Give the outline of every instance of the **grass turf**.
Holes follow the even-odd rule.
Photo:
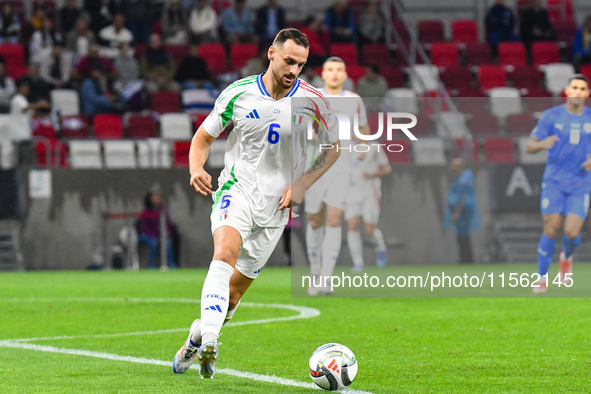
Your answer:
[[[262,273],[243,299],[248,302],[301,305],[319,309],[320,316],[310,319],[223,328],[218,367],[278,376],[308,383],[307,360],[316,347],[327,342],[340,342],[352,348],[359,362],[359,373],[351,388],[378,393],[430,392],[435,393],[525,393],[588,392],[591,388],[591,357],[589,331],[591,320],[591,302],[587,299],[450,298],[432,299],[292,299],[290,295],[290,270],[270,267]],[[37,337],[123,333],[188,327],[199,312],[199,305],[191,303],[112,301],[98,298],[199,298],[206,270],[178,270],[166,272],[50,272],[4,273],[0,275],[0,340]],[[197,392],[220,393],[302,393],[314,391],[219,374],[213,381],[201,381],[195,369],[181,375],[174,375],[169,367],[108,360],[82,356],[0,347],[0,392],[62,393],[79,392],[98,393]],[[93,337],[31,341],[36,344],[169,361],[186,338],[187,331],[133,336]],[[235,322],[291,315],[295,313],[284,309],[241,306],[234,318]],[[97,298],[92,301],[71,300],[76,297]]]

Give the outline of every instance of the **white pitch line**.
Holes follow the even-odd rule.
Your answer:
[[[58,298],[7,298],[5,299],[0,299],[0,302],[17,302],[21,301],[32,302],[59,302],[63,301],[78,302],[100,302],[161,303],[188,303],[199,304],[201,300],[189,299],[151,298],[66,298],[62,299]],[[233,326],[239,326],[257,324],[261,324],[312,318],[320,315],[319,311],[313,308],[288,304],[271,304],[242,302],[241,305],[247,307],[259,307],[285,309],[296,311],[297,315],[239,322],[231,322],[225,325],[226,327]],[[98,334],[63,336],[41,337],[18,339],[11,339],[11,341],[18,342],[27,342],[45,340],[74,339],[77,338],[95,338],[146,335],[187,331],[187,328],[176,328],[174,329],[167,329],[126,333]]]
[[[125,356],[114,354],[77,349],[62,348],[25,343],[21,343],[5,340],[0,342],[0,347],[17,348],[44,352],[68,354],[92,357],[112,360],[172,367],[172,362],[160,360],[139,357]],[[280,384],[280,385],[313,389],[319,389],[319,387],[311,383],[307,383],[279,377],[239,371],[232,369],[221,368],[216,370],[216,373],[270,383]],[[374,394],[370,392],[351,389],[346,389],[341,392],[353,394]],[[191,369],[198,369],[195,365]]]

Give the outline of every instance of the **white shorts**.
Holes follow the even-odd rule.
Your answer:
[[[362,217],[364,223],[377,224],[379,220],[381,205],[381,196],[375,194],[373,190],[359,190],[352,187],[346,199],[345,219],[349,220],[355,217]]]
[[[250,210],[250,206],[244,194],[237,190],[227,190],[222,192],[218,201],[214,203],[211,216],[211,224],[212,234],[219,228],[223,226],[229,226],[235,228],[240,234],[242,238],[242,243],[236,264],[236,268],[245,276],[251,279],[256,279],[256,278],[270,257],[281,237],[285,226],[277,227],[259,227],[254,221]]]
[[[305,212],[311,214],[318,214],[323,208],[322,204],[324,203],[342,210],[345,210],[345,205],[346,197],[350,182],[348,173],[344,172],[334,174],[326,173],[307,190],[305,197]]]

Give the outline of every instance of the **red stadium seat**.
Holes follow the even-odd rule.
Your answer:
[[[478,65],[488,64],[492,63],[492,56],[491,49],[488,43],[473,42],[469,43],[466,43],[465,47],[466,59],[466,64],[475,66]]]
[[[363,46],[362,51],[363,57],[362,55],[363,65],[369,65],[374,63],[380,65],[385,65],[390,64],[390,54],[388,49],[385,44],[375,43],[371,43]]]
[[[512,135],[526,135],[530,133],[535,127],[537,122],[531,113],[521,113],[507,116],[506,121],[506,126],[507,134]]]
[[[491,89],[497,87],[502,87],[506,86],[506,74],[504,70],[501,66],[493,65],[483,65],[479,67],[478,73],[478,77],[479,85],[481,90],[486,90]]]
[[[571,0],[548,0],[546,5],[548,12],[550,18],[553,23],[560,20],[574,20],[574,14],[573,5]],[[563,6],[565,8],[563,11]]]
[[[542,112],[554,106],[553,96],[552,93],[540,87],[538,91],[527,92],[531,94],[523,97],[524,102],[529,112]]]
[[[454,102],[458,110],[463,113],[468,115],[471,114],[479,114],[485,111],[485,107],[487,103],[487,97],[484,93],[479,90],[475,89],[471,89],[467,90],[459,90],[454,98]]]
[[[474,135],[479,135],[490,136],[499,134],[500,130],[497,117],[493,115],[488,112],[483,111],[481,112],[472,112],[470,115],[469,123],[471,127],[471,130]]]
[[[175,92],[171,91],[160,91],[154,92],[151,96],[151,101],[152,109],[157,112],[161,114],[170,113],[181,112],[181,106],[180,99],[179,95]]]
[[[441,42],[445,41],[444,34],[444,28],[443,23],[439,20],[424,20],[418,22],[418,37],[420,42],[425,43],[430,43]]]
[[[105,114],[101,114],[93,116],[94,135],[96,138],[103,139],[116,139],[123,138],[124,134],[123,123],[121,117],[117,115]]]
[[[437,90],[431,90],[423,93],[421,98],[423,111],[424,114],[431,115],[437,113],[441,111],[449,113],[450,109],[446,102],[443,100],[442,96]]]
[[[526,49],[523,43],[519,42],[501,42],[498,47],[499,57],[499,64],[506,66],[522,66],[527,64],[527,60]]]
[[[207,64],[210,71],[214,74],[221,74],[227,71],[226,51],[223,44],[217,43],[211,43],[207,44],[201,44],[199,47],[199,53],[201,57],[203,57]]]
[[[88,118],[87,120],[86,116],[77,115],[75,116],[65,116],[60,119],[61,135],[62,138],[87,138],[89,135]]]
[[[37,161],[37,166],[41,167],[56,166],[67,167],[67,146],[58,140],[54,139],[48,140],[49,144],[50,153],[49,158],[49,164],[48,161],[47,148],[48,148],[47,144],[39,141],[35,143],[35,150]],[[57,150],[59,150],[59,155],[57,151]],[[57,160],[55,159],[57,154]]]
[[[358,64],[358,52],[356,44],[340,43],[342,44],[333,44],[330,46],[329,55],[334,56],[340,57],[345,63],[348,66],[355,64]]]
[[[492,163],[515,163],[515,149],[513,140],[508,138],[490,138],[484,141],[484,147],[486,160]]]
[[[388,88],[393,88],[402,87],[404,84],[404,75],[402,70],[398,67],[390,65],[380,65],[380,74],[385,78],[388,83]]]
[[[587,78],[591,80],[591,64],[586,64],[588,65],[582,65],[580,69],[580,73],[587,77]]]
[[[478,43],[479,39],[478,26],[476,21],[472,20],[454,20],[451,25],[452,37],[452,41],[458,43]]]
[[[476,163],[479,162],[479,145],[478,140],[474,139],[472,140],[473,146],[473,156],[472,160]],[[459,157],[463,150],[464,144],[464,140],[461,138],[456,138],[455,141],[458,150],[454,152],[454,157]]]
[[[127,136],[133,138],[156,138],[158,133],[156,123],[153,117],[148,115],[134,115],[129,118],[128,123],[128,131]]]
[[[56,131],[50,121],[43,121],[41,122],[34,120],[33,125],[32,135],[35,137],[41,137],[46,138],[51,140],[56,138]]]
[[[388,145],[396,144],[402,146],[402,151],[398,152],[390,152],[387,148],[385,151],[390,163],[405,164],[410,164],[411,162],[410,143],[408,139],[394,139],[389,141]],[[400,149],[400,147],[393,146],[389,149],[395,151]]]
[[[191,144],[191,141],[176,141],[174,144],[174,165],[178,167],[187,167],[189,164],[189,157],[188,157]]]
[[[197,130],[206,118],[207,118],[208,114],[194,113],[195,114],[191,114],[191,116],[193,123],[194,129]]]
[[[186,57],[188,53],[188,45],[176,45],[166,44],[165,46],[165,50],[170,54],[174,61],[177,67],[180,64],[184,57]]]
[[[543,79],[543,74],[537,67],[533,66],[529,66],[520,66],[515,68],[511,74],[511,78],[513,82],[514,87],[521,89],[534,89],[540,87],[541,83]]]
[[[556,42],[546,41],[540,41],[538,42],[534,42],[531,49],[532,53],[532,61],[534,65],[541,65],[560,62],[560,48]]]
[[[441,79],[445,85],[448,90],[455,90],[454,95],[457,95],[461,90],[465,90],[472,89],[472,73],[467,67],[461,66],[457,66],[452,68],[446,68],[444,72],[440,74]]]
[[[457,45],[453,43],[432,43],[430,50],[431,60],[433,64],[439,67],[451,68],[459,66],[459,51]]]
[[[16,80],[25,74],[26,72],[25,55],[24,46],[20,44],[0,44],[0,54],[5,58],[6,70],[7,75]]]
[[[349,78],[350,78],[357,84],[358,80],[364,76],[366,72],[366,67],[361,65],[353,64],[351,65],[347,65],[347,74]]]
[[[258,55],[258,46],[255,44],[240,43],[236,43],[231,45],[230,49],[231,63],[233,70],[239,69],[245,66],[249,59]]]
[[[557,41],[566,45],[570,46],[574,40],[578,28],[577,24],[575,20],[568,19],[566,20],[559,20],[553,22],[553,26],[556,36]]]

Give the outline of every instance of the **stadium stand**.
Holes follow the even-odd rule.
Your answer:
[[[543,78],[543,73],[535,66],[526,65],[522,66],[515,67],[511,74],[511,79],[514,87],[527,90],[540,88]]]
[[[532,43],[532,63],[537,66],[542,65],[553,63],[560,63],[560,48],[556,42],[544,41],[540,41]]]
[[[545,65],[543,69],[544,71],[546,88],[556,96],[560,95],[564,88],[568,83],[568,79],[574,74],[575,70],[572,64],[566,63],[557,63]]]
[[[52,107],[62,116],[80,115],[80,101],[78,93],[74,90],[62,89],[55,89],[50,91],[51,103]]]
[[[390,163],[403,164],[409,164],[413,161],[411,161],[410,147],[410,143],[408,139],[394,139],[390,141],[392,145],[400,145],[403,149],[399,152],[391,152],[387,150],[385,152],[388,158]]]
[[[152,93],[151,98],[152,109],[157,112],[161,114],[174,113],[181,111],[181,105],[179,96],[176,92],[170,91],[159,91]]]
[[[498,47],[499,57],[499,64],[505,66],[523,66],[527,64],[527,58],[526,49],[523,43],[519,42],[501,42]]]
[[[548,155],[548,151],[543,149],[535,153],[527,153],[526,147],[529,137],[521,137],[517,139],[517,143],[519,154],[519,159],[520,163],[525,164],[545,164],[547,160]]]
[[[493,61],[491,49],[488,43],[476,42],[469,42],[465,44],[465,57],[467,65],[476,66],[488,64],[491,64]]]
[[[192,138],[192,122],[190,116],[185,113],[169,113],[161,116],[160,125],[160,134],[162,139],[179,140],[188,140]]]
[[[472,20],[456,20],[451,23],[452,40],[453,42],[466,44],[473,43],[478,43],[479,41],[478,25],[476,21]]]
[[[440,138],[422,138],[412,143],[414,163],[418,165],[445,165],[447,162],[445,152],[444,140]]]
[[[123,122],[121,117],[117,115],[105,114],[101,114],[93,116],[94,135],[96,138],[103,139],[119,139],[123,138],[124,134]]]
[[[511,136],[516,135],[526,135],[530,133],[535,128],[537,121],[532,115],[531,113],[520,113],[507,116],[506,121],[506,128],[507,134]]]
[[[437,67],[432,65],[426,65],[422,64],[420,65],[416,65],[411,68],[413,69],[409,71],[410,75],[410,84],[413,90],[419,94],[421,94],[426,91],[437,90],[439,86],[439,71]]]
[[[385,97],[383,102],[386,110],[390,111],[390,110],[394,111],[407,112],[415,114],[419,113],[419,109],[418,100],[417,94],[415,90],[407,88],[396,88],[392,89],[389,89]]]
[[[236,70],[244,67],[250,58],[257,56],[258,52],[258,47],[256,44],[242,43],[235,43],[230,46],[230,56],[232,65],[232,69]]]
[[[512,139],[508,138],[489,138],[485,140],[484,145],[485,155],[488,162],[495,163],[515,163],[515,152],[514,143]]]
[[[135,145],[134,141],[124,140],[118,141],[106,141],[102,142],[104,153],[105,168],[110,169],[136,168],[137,164],[135,154]]]
[[[153,117],[148,115],[133,115],[128,118],[127,136],[131,138],[156,138],[158,133],[156,123]]]
[[[377,43],[371,43],[365,44],[362,48],[362,62],[364,65],[377,64],[381,67],[382,75],[383,73],[384,66],[389,65],[391,61],[390,56],[390,52],[385,44]]]
[[[73,140],[68,142],[69,158],[69,164],[71,168],[99,169],[103,167],[101,152],[101,143],[97,140]]]
[[[340,43],[338,44],[331,44],[329,52],[332,56],[340,57],[346,64],[348,69],[352,65],[358,65],[358,52],[356,44],[344,43]]]
[[[483,65],[478,68],[478,79],[479,85],[481,90],[487,90],[499,87],[503,87],[507,85],[507,77],[505,71],[502,66],[494,65]]]
[[[472,150],[473,156],[472,156],[474,163],[478,163],[480,154],[479,151],[479,144],[477,140],[473,138],[472,143]],[[462,138],[456,138],[455,141],[456,147],[457,145],[458,150],[459,151],[454,154],[454,158],[459,156],[459,152],[463,152],[464,144],[464,139]]]
[[[418,22],[417,26],[418,30],[418,35],[419,41],[425,44],[430,44],[445,41],[444,32],[444,28],[443,23],[439,20],[424,20]]]
[[[191,144],[191,141],[174,141],[174,165],[178,167],[185,167],[189,165],[189,160],[188,155]]]
[[[74,115],[72,116],[61,116],[60,123],[61,131],[60,133],[62,138],[87,138],[90,133],[87,116]]]
[[[491,113],[502,120],[509,115],[522,112],[521,96],[518,89],[511,87],[500,87],[491,89],[488,91],[489,95],[489,100]]]
[[[456,44],[452,43],[446,43],[438,42],[432,44],[430,50],[431,59],[432,63],[436,66],[446,68],[444,69],[454,68],[459,66],[459,50]]]
[[[204,58],[211,73],[215,75],[223,73],[227,71],[227,63],[226,52],[223,44],[217,43],[211,43],[207,44],[201,44],[199,47],[199,52],[200,56]]]

